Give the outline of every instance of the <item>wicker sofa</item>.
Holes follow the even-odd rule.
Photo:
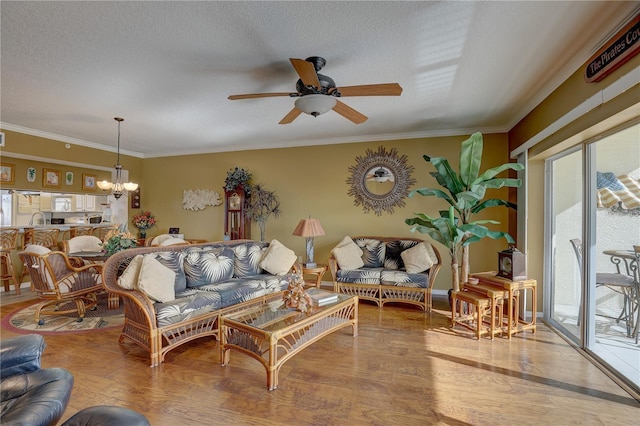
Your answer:
[[[166,353],[180,345],[200,337],[212,336],[219,340],[219,316],[240,309],[246,302],[287,288],[289,276],[294,273],[300,274],[300,267],[295,254],[275,240],[270,243],[248,240],[237,240],[189,245],[177,245],[135,248],[116,253],[106,261],[103,271],[103,282],[107,291],[121,296],[125,312],[125,321],[119,342],[127,338],[149,351],[151,367],[163,363]]]
[[[359,300],[369,300],[377,303],[381,309],[385,303],[402,302],[420,306],[423,310],[432,311],[432,289],[438,272],[441,266],[440,252],[428,242],[415,238],[364,236],[350,237],[346,236],[332,251],[329,260],[329,268],[333,279],[334,291],[360,297]]]

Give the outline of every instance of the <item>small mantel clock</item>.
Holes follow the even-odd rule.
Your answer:
[[[525,255],[512,245],[508,249],[498,253],[498,276],[514,281],[522,280],[527,278],[526,273]]]
[[[233,190],[225,190],[225,223],[224,230],[226,239],[234,240],[239,239],[250,239],[251,224],[250,220],[246,217],[247,195],[244,188],[238,187]]]

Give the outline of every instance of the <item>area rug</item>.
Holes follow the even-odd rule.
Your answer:
[[[96,309],[86,311],[84,319],[80,322],[77,321],[78,317],[74,313],[63,315],[42,315],[41,318],[45,320],[45,325],[38,325],[35,320],[35,307],[40,302],[36,300],[33,304],[25,308],[18,309],[4,316],[1,323],[2,328],[15,332],[20,333],[57,334],[87,332],[93,332],[118,327],[122,327],[124,323],[124,310],[121,302],[119,309],[107,309],[107,294],[100,294],[98,297],[98,303]],[[61,306],[61,309],[72,308],[76,305],[72,303],[67,305]]]

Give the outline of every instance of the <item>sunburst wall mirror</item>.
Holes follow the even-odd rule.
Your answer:
[[[367,148],[365,155],[355,157],[356,164],[349,167],[350,176],[346,181],[350,186],[348,194],[354,197],[354,205],[363,207],[365,213],[372,211],[379,216],[385,211],[392,215],[395,207],[403,207],[410,187],[417,182],[411,175],[415,167],[408,165],[406,155],[399,156],[395,147],[388,152],[381,145],[376,152]]]

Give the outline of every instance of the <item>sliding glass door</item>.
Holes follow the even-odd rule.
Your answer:
[[[578,149],[549,160],[547,166],[547,203],[549,214],[547,245],[551,246],[547,252],[551,254],[550,270],[552,287],[551,296],[550,317],[563,332],[572,340],[578,343],[580,339],[581,308],[583,295],[582,288],[581,269],[571,241],[582,237],[583,219],[583,213],[582,150]]]
[[[640,244],[640,124],[635,124],[596,138],[546,160],[546,232],[547,274],[550,294],[545,307],[551,324],[597,359],[614,374],[636,389],[640,389],[640,345],[637,340],[640,298],[639,267],[632,247]]]

